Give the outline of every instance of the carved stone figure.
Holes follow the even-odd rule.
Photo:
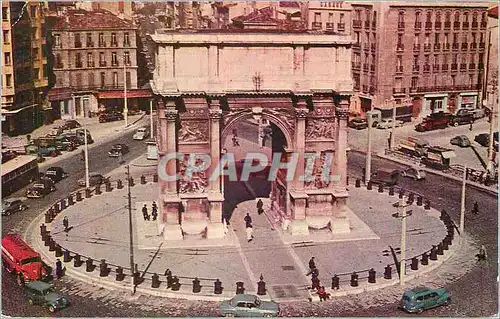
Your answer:
[[[180,175],[181,177],[179,185],[179,193],[203,193],[208,185],[208,177],[204,171],[198,172],[192,172],[190,178],[187,178],[186,174],[188,161],[189,161],[189,155],[186,155],[183,160],[179,161],[180,167]],[[197,159],[195,165],[201,165],[201,159]]]
[[[328,180],[323,180],[322,174],[323,172],[323,167],[326,165],[330,166],[331,162],[332,161],[327,161],[327,152],[321,152],[320,159],[319,163],[315,163],[312,174],[314,178],[314,180],[312,181],[308,181],[304,182],[304,186],[308,189],[312,189],[314,188],[319,189],[326,188],[330,185],[330,181]],[[332,154],[330,154],[330,159],[333,160]],[[331,171],[330,174],[331,176]],[[330,177],[329,175],[328,178]]]
[[[334,124],[330,122],[326,119],[309,119],[306,128],[306,139],[330,139],[334,138]]]
[[[201,122],[197,125],[190,122],[184,121],[179,131],[179,141],[183,142],[198,141],[206,141],[207,139],[208,128],[207,123],[203,123]]]

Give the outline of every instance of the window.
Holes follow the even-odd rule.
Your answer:
[[[8,6],[6,7],[2,7],[2,19],[3,21],[7,21],[9,19],[8,14]]]
[[[454,75],[451,75],[451,84],[452,86],[456,86],[456,75],[452,74]]]
[[[130,41],[129,34],[130,33],[126,32],[124,34],[124,46],[128,46],[126,47],[130,46]]]
[[[93,72],[89,72],[88,75],[88,84],[89,88],[93,88],[94,86],[94,74]]]
[[[419,44],[419,34],[415,34],[414,39],[414,46],[418,46]]]
[[[439,35],[440,37],[439,33],[435,33],[434,38],[434,43],[440,43],[440,42]]]
[[[444,35],[444,43],[447,44],[449,43],[449,35],[450,34],[446,33]]]
[[[411,88],[417,88],[418,86],[418,77],[412,77],[411,82]]]
[[[477,41],[476,33],[472,33],[472,43],[474,43],[474,45]]]
[[[79,52],[78,51],[75,55],[75,60],[76,68],[81,68],[83,67],[82,62],[81,53]]]
[[[49,65],[45,64],[44,63],[42,71],[43,73],[43,79],[47,79],[48,77],[48,66]]]
[[[472,53],[470,55],[470,63],[474,63],[475,61],[475,55],[476,54]]]
[[[111,60],[112,66],[118,66],[117,52],[116,54],[116,52],[112,52],[112,58]]]
[[[116,38],[116,33],[111,33],[111,46],[118,46],[117,37]]]
[[[356,31],[355,34],[356,43],[359,44],[360,42],[360,32]]]
[[[10,43],[10,39],[9,30],[3,30],[3,42],[4,44],[8,44]]]
[[[106,66],[105,54],[104,52],[100,52],[99,55],[99,66],[104,67],[102,66]]]
[[[402,61],[402,56],[397,56],[397,68],[399,69],[402,65],[403,64]]]
[[[92,52],[88,52],[87,55],[87,66],[90,67],[94,67],[94,63],[93,54]]]
[[[130,88],[131,86],[131,74],[130,72],[126,72],[126,84],[127,88]]]
[[[101,88],[104,88],[105,86],[105,72],[101,72],[100,75],[100,84]]]
[[[62,45],[61,38],[60,34],[54,34],[54,47],[57,48],[62,48]]]
[[[467,22],[465,23],[469,22],[469,14],[470,13],[466,12],[464,14],[464,22]]]
[[[361,20],[361,11],[360,9],[356,9],[355,12],[355,20]]]
[[[315,23],[320,22],[321,22],[321,13],[315,13],[314,16],[314,21]]]
[[[86,42],[86,46],[89,47],[93,47],[94,45],[94,44],[92,40],[92,35],[91,33],[87,33],[86,38],[87,36]]]
[[[426,21],[427,23],[431,23],[432,21],[432,12],[430,11],[428,11],[426,15]]]
[[[474,12],[473,14],[472,21],[473,23],[477,23],[478,18],[477,13],[478,12]]]
[[[415,22],[417,25],[420,21],[421,17],[421,12],[417,11],[415,14]]]
[[[365,10],[366,20],[368,24],[369,24],[371,17],[371,15],[370,10],[366,9],[368,10]]]
[[[30,16],[32,17],[36,17],[37,15],[37,6],[35,5],[33,6],[31,6],[30,9]]]
[[[104,33],[99,33],[98,37],[99,43],[99,47],[105,47],[106,45],[105,40]]]
[[[403,38],[402,40],[403,35],[402,34],[398,34],[397,46],[399,47],[402,46]]]
[[[82,86],[82,77],[81,73],[77,73],[76,76],[76,86],[79,88],[83,87]]]
[[[338,21],[342,24],[345,23],[345,15],[346,14],[342,13],[340,15],[340,20]]]
[[[129,66],[130,64],[130,56],[129,52],[124,52],[124,57],[125,65]]]
[[[4,55],[4,65],[11,65],[11,53],[9,52],[5,52]]]
[[[435,22],[440,23],[441,23],[441,14],[442,13],[438,12],[436,14]]]
[[[12,74],[6,74],[6,87],[12,87]]]
[[[118,86],[118,72],[113,72],[113,81],[112,83],[114,88],[117,88]]]
[[[458,33],[454,33],[453,36],[453,43],[457,43],[458,41]]]
[[[455,22],[460,22],[460,14],[457,10],[457,12],[455,12],[454,19]]]
[[[333,15],[334,17],[333,13],[329,13],[328,18],[328,22],[331,23],[333,22]]]
[[[473,86],[474,84],[474,76],[475,75],[471,74],[469,76],[468,82],[469,86]]]
[[[377,13],[375,10],[373,13],[373,21],[372,22],[374,26],[377,20]]]
[[[454,64],[458,63],[458,56],[457,54],[453,54],[452,57],[452,63]]]
[[[75,35],[74,44],[75,48],[81,48],[82,46],[80,35],[80,33],[75,33]]]
[[[402,11],[401,10],[398,14],[398,24],[400,24],[404,23],[404,12]]]
[[[63,68],[63,65],[60,53],[56,53],[55,56],[55,61],[54,61],[56,69],[57,68]]]
[[[448,55],[443,55],[443,64],[447,65],[448,63],[448,59],[449,59]]]
[[[446,12],[445,15],[445,22],[451,22],[451,14],[450,12]]]
[[[419,62],[419,56],[417,55],[415,55],[413,59],[413,64],[414,66],[418,66]]]
[[[434,55],[434,59],[433,63],[434,65],[438,65],[439,63],[439,56],[438,55]]]

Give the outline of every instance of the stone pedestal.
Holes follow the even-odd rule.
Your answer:
[[[292,236],[308,236],[309,234],[309,229],[308,224],[305,219],[301,219],[303,220],[292,220],[290,224],[289,229],[291,233]]]
[[[183,240],[183,236],[182,231],[180,224],[165,224],[163,231],[164,240]]]
[[[350,224],[349,220],[347,216],[336,216],[332,218],[330,226],[332,234],[343,234],[350,233]]]
[[[207,225],[207,239],[220,238],[224,238],[225,236],[225,228],[222,222],[212,222]]]

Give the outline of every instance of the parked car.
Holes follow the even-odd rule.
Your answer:
[[[94,143],[94,140],[93,140],[89,130],[81,129],[77,129],[76,132],[75,132],[81,142],[82,146],[85,142],[85,132],[86,130],[87,138],[87,143],[90,144]]]
[[[370,182],[377,184],[380,184],[388,186],[392,186],[397,184],[400,173],[401,172],[397,170],[387,169],[380,169],[371,174]]]
[[[62,129],[65,130],[73,129],[82,127],[81,126],[81,125],[78,121],[74,120],[66,120],[64,124],[62,125]]]
[[[426,174],[424,170],[417,168],[409,168],[402,171],[401,174],[404,177],[412,178],[416,180],[422,180],[426,178]]]
[[[474,123],[475,119],[474,114],[469,112],[465,110],[459,110],[459,112],[455,115],[451,115],[449,125],[455,126]]]
[[[129,149],[127,145],[123,144],[115,144],[108,153],[110,157],[118,157],[121,155],[123,155],[129,152]]]
[[[278,316],[279,312],[279,304],[274,301],[264,301],[260,300],[257,296],[248,294],[239,294],[229,300],[225,300],[220,303],[219,308],[220,313],[222,316],[233,317],[274,317]]]
[[[2,158],[2,164],[8,161],[17,157],[17,153],[13,151],[7,150],[4,151],[3,150],[1,154]]]
[[[393,124],[393,120],[389,118],[384,118],[386,119],[381,119],[377,126],[378,129],[387,129],[392,128]],[[399,127],[402,126],[403,122],[398,120],[396,120],[395,123],[395,127]]]
[[[47,137],[54,137],[63,133],[63,131],[62,127],[58,126],[53,126],[51,130],[46,136]]]
[[[368,123],[366,119],[359,117],[355,117],[357,118],[354,118],[348,122],[348,127],[350,127],[359,130],[364,129],[368,127]]]
[[[49,179],[41,179],[26,191],[26,197],[31,198],[39,198],[43,197],[56,190],[56,189],[53,182]]]
[[[47,177],[51,179],[56,183],[67,177],[69,175],[60,167],[49,167],[46,172],[45,175]]]
[[[474,141],[481,145],[481,146],[486,147],[489,145],[489,134],[485,133],[483,133],[475,136]]]
[[[436,289],[432,289],[425,287],[417,287],[410,290],[405,291],[400,302],[400,308],[407,312],[412,313],[416,312],[421,313],[425,310],[436,307],[442,305],[447,305],[451,302],[451,298],[447,292],[444,288]]]
[[[32,281],[25,284],[25,295],[27,300],[30,305],[40,305],[48,308],[48,309],[52,314],[56,311],[67,307],[69,303],[66,297],[61,295],[56,292],[51,284],[41,281]]]
[[[2,215],[4,216],[8,216],[21,211],[28,209],[29,207],[22,202],[22,200],[15,198],[11,198],[13,199],[4,199],[2,202]]]
[[[460,136],[456,136],[449,140],[452,145],[456,145],[460,147],[469,147],[471,146],[471,142],[470,141],[466,135],[458,135]]]
[[[113,121],[124,120],[124,117],[122,113],[118,113],[114,112],[115,113],[109,113],[101,114],[99,117],[99,121],[100,123],[109,122]]]
[[[140,127],[142,128],[137,129],[136,133],[133,135],[133,139],[136,140],[143,140],[149,136],[149,129],[145,127]]]
[[[94,172],[90,172],[92,173],[89,173],[89,186],[93,186],[104,183],[109,179],[105,177],[102,174]],[[77,184],[80,186],[86,186],[86,183],[85,178],[84,178],[77,180]]]
[[[60,135],[63,136],[73,143],[75,146],[79,146],[84,144],[83,139],[82,141],[76,133],[77,132],[67,132]]]

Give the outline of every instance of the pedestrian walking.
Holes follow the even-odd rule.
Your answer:
[[[478,261],[482,261],[486,260],[487,255],[486,254],[486,250],[484,245],[482,245],[480,249],[478,254],[476,254],[476,257]]]
[[[244,218],[245,224],[246,222],[246,227],[252,227],[252,219],[250,215],[249,214],[248,212],[247,214]]]
[[[316,267],[311,270],[311,274],[312,278],[318,278],[319,276],[319,271],[317,267]]]
[[[62,265],[62,261],[61,263],[60,259],[57,259],[56,264],[56,278],[58,279],[62,277],[63,268]]]
[[[142,209],[143,216],[145,221],[149,220],[150,218],[148,212],[147,206],[145,203]]]
[[[253,228],[251,224],[248,224],[246,228],[247,242],[251,242],[254,238],[253,233]]]
[[[318,278],[314,277],[311,279],[312,283],[312,289],[316,289],[316,290],[320,288],[320,280]]]
[[[264,211],[263,208],[263,203],[261,199],[259,199],[257,203],[257,211],[260,216]]]
[[[469,127],[469,131],[472,131],[473,127],[473,123],[471,122],[470,121]]]
[[[63,221],[64,231],[67,232],[68,232],[69,222],[68,217],[66,216],[64,216]]]
[[[155,201],[153,201],[152,206],[152,211],[151,215],[153,219],[154,222],[156,220],[158,215],[157,211],[158,209],[157,205]]]
[[[391,149],[392,144],[391,146],[392,134],[392,132],[389,132],[389,136],[387,140],[388,142],[388,149]]]
[[[233,146],[234,147],[240,146],[239,144],[238,137],[235,135],[234,134],[232,138]]]
[[[317,290],[317,293],[320,299],[320,303],[322,301],[327,301],[325,300],[329,299],[331,294],[326,292],[326,290],[324,286],[320,286]]]
[[[237,131],[237,129],[233,129],[232,132],[233,136],[237,137],[238,136]]]
[[[479,210],[478,203],[476,202],[474,203],[473,212],[472,210],[473,214],[478,215]]]
[[[312,274],[313,271],[316,267],[315,262],[315,258],[313,255],[309,261],[309,272],[305,275],[309,275]]]

